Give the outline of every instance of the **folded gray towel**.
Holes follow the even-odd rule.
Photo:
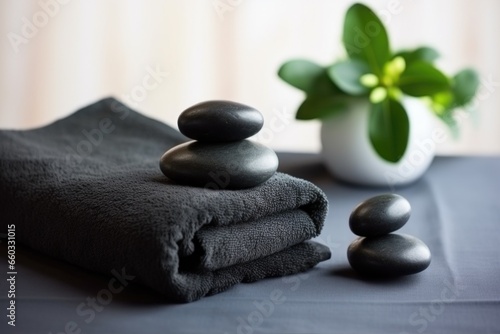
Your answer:
[[[94,271],[110,274],[114,270],[137,277],[133,280],[147,285],[165,295],[168,300],[184,302],[196,300],[206,295],[218,293],[239,282],[250,282],[267,277],[287,275],[303,271],[330,257],[328,247],[307,240],[319,234],[327,212],[327,201],[322,191],[309,182],[279,173],[263,184],[253,188],[240,190],[216,190],[179,185],[163,176],[158,165],[159,159],[166,150],[186,140],[174,129],[139,114],[112,98],[100,101],[46,127],[25,131],[0,130],[0,208],[2,232],[6,232],[8,224],[16,224],[17,240],[34,249]]]

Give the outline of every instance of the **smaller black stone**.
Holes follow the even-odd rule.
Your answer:
[[[390,233],[399,229],[408,221],[411,213],[411,207],[408,201],[402,196],[395,194],[383,194],[368,199],[359,204],[352,212],[349,219],[349,225],[352,232],[357,235],[369,237],[374,236],[378,236]]]
[[[350,265],[354,270],[363,275],[377,277],[389,277],[414,274],[423,271],[430,265],[431,259],[431,254],[429,249],[425,243],[419,239],[412,236],[401,234],[388,234],[383,236],[373,237],[360,237],[354,240],[348,248],[347,254]]]
[[[166,152],[160,159],[160,168],[164,175],[177,182],[183,184],[217,190],[222,189],[239,189],[253,187],[265,182],[276,172],[278,165],[278,159],[274,151],[264,145],[248,140],[223,143],[209,143],[193,141],[178,145]]]
[[[188,137],[199,141],[210,142],[226,142],[242,140],[252,136],[259,132],[263,126],[264,120],[262,114],[257,110],[249,106],[231,101],[219,100],[213,100],[200,103],[194,105],[182,112],[178,119],[178,126],[181,133]]]

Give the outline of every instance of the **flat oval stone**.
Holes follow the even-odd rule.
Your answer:
[[[412,236],[401,234],[388,234],[383,236],[373,237],[360,237],[353,241],[348,248],[347,254],[350,265],[353,269],[362,274],[370,276],[378,276],[387,277],[414,274],[425,270],[429,265],[431,261],[431,254],[429,249],[425,243],[419,239]]]
[[[182,112],[178,119],[178,126],[181,133],[190,138],[201,141],[210,142],[222,142],[242,140],[252,136],[260,131],[264,122],[262,114],[257,110],[249,106],[235,102],[220,100],[214,100],[196,104]]]
[[[370,237],[382,235],[390,233],[399,229],[408,221],[411,213],[411,207],[408,201],[402,196],[395,194],[384,194],[367,199],[359,204],[352,212],[349,219],[349,225],[352,232],[357,235]]]
[[[253,187],[266,181],[276,172],[278,165],[278,159],[274,151],[261,144],[246,140],[234,142],[222,143],[208,143],[193,141],[179,145],[169,150],[161,157],[160,168],[165,175],[178,183],[212,189],[237,189]]]

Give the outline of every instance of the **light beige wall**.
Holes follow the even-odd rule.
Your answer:
[[[345,10],[353,2],[325,0],[178,0],[63,0],[5,0],[0,3],[0,33],[2,44],[0,50],[0,128],[27,128],[46,124],[104,96],[114,95],[144,113],[175,126],[178,114],[189,105],[208,99],[229,99],[255,106],[265,114],[266,127],[259,139],[278,150],[319,151],[319,122],[298,122],[293,120],[293,114],[303,94],[277,79],[276,71],[282,62],[292,57],[306,57],[326,65],[344,54],[340,41],[341,27]],[[476,67],[485,82],[494,82],[482,87],[477,113],[464,119],[461,139],[457,141],[450,140],[439,148],[441,153],[450,154],[500,153],[500,12],[500,0],[371,0],[365,2],[384,17],[395,48],[429,44],[438,48],[442,54],[440,65],[450,73],[466,66]],[[33,23],[34,14],[41,28],[15,50],[9,40],[15,34],[22,36],[23,18]],[[144,78],[155,68],[160,72],[158,86],[151,80],[147,90],[142,86]],[[53,15],[43,24],[43,4],[59,3],[58,8],[49,5]],[[125,97],[147,91],[143,100]]]

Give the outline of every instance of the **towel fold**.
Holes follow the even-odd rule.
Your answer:
[[[308,240],[320,233],[327,211],[327,200],[322,191],[309,182],[279,173],[257,187],[240,190],[218,190],[177,185],[159,171],[158,160],[166,150],[186,140],[180,133],[168,126],[139,114],[112,98],[107,98],[80,110],[70,116],[45,127],[26,131],[0,130],[0,209],[2,233],[6,233],[8,224],[15,224],[17,241],[43,253],[109,276],[113,270],[125,273],[135,281],[150,287],[166,296],[168,300],[180,302],[192,301],[222,291],[239,282],[250,282],[269,277],[293,274],[305,270],[330,257],[328,247]]]

